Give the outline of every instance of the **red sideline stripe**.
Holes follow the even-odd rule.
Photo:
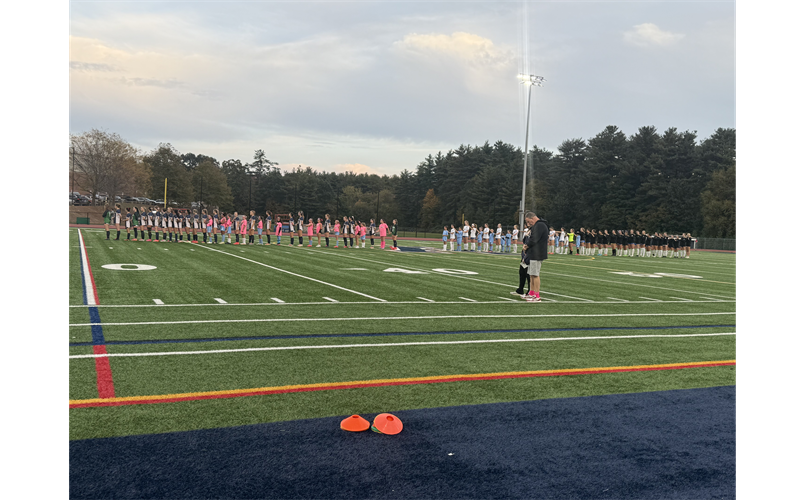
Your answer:
[[[108,356],[95,358],[95,364],[97,376],[97,383],[98,393],[100,398],[115,398],[115,392],[111,368]],[[93,354],[107,354],[105,345],[93,345]]]
[[[251,392],[202,395],[161,399],[157,400],[151,399],[85,403],[70,404],[70,408],[129,405],[163,403],[239,397],[267,395],[288,393],[378,387],[471,381],[519,378],[544,377],[572,375],[585,375],[624,372],[651,371],[724,366],[735,366],[734,361],[703,364],[679,365],[667,367],[616,368],[612,369],[584,370],[554,373],[495,375],[491,376],[480,375],[476,377],[449,377],[425,380],[401,381],[330,386],[325,385],[321,386]]]
[[[110,362],[108,356],[95,358],[96,377],[96,381],[98,392],[100,398],[115,398],[115,392]],[[90,279],[89,288],[95,301],[95,305],[100,304],[97,290],[91,268],[87,251],[84,242],[83,236],[78,230],[83,256],[83,261]],[[93,354],[108,354],[105,345],[93,345]]]

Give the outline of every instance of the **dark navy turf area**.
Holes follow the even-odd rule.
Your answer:
[[[735,497],[735,386],[724,387],[439,408],[395,412],[405,429],[393,437],[372,432],[352,433],[340,430],[341,417],[316,419],[176,433],[74,441],[70,443],[70,498],[475,498],[582,499],[702,499]],[[362,415],[371,422],[375,415]]]

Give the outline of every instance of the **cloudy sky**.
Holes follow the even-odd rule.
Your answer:
[[[367,172],[392,175],[414,167],[428,155],[464,144],[478,145],[499,140],[522,146],[525,140],[526,90],[515,77],[524,71],[547,78],[544,87],[532,89],[530,143],[553,150],[570,137],[588,139],[613,124],[630,136],[643,125],[696,131],[702,140],[719,127],[735,127],[735,2],[415,2],[411,1],[337,2],[216,2],[212,1],[136,2],[71,1],[69,14],[70,100],[69,126],[72,134],[98,128],[117,133],[145,152],[166,141],[181,151],[249,161],[257,148],[285,168],[306,164],[319,170]]]

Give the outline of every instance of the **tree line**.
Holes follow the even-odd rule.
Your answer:
[[[182,153],[166,142],[147,153],[140,153],[115,134],[95,130],[71,136],[71,167],[82,174],[83,188],[91,193],[143,193],[152,199],[163,198],[167,179],[167,200],[188,207],[193,201],[225,211],[286,213],[302,211],[315,217],[329,213],[332,217],[353,216],[358,220],[398,218],[399,226],[432,230],[466,221],[510,225],[518,223],[524,161],[522,149],[501,141],[475,146],[466,145],[425,157],[415,168],[393,175],[320,172],[306,166],[282,172],[263,150],[256,150],[250,163],[232,159],[220,161],[204,154]],[[609,126],[588,141],[580,138],[564,140],[555,153],[536,145],[529,151],[527,167],[526,206],[554,226],[675,232],[687,232],[706,237],[735,238],[736,130],[720,128],[700,142],[695,133],[671,128],[662,133],[647,125],[629,137],[615,126]]]

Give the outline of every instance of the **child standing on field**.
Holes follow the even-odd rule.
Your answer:
[[[276,246],[277,245],[281,245],[282,228],[282,224],[279,218],[275,222],[275,234],[277,238]]]
[[[246,240],[247,231],[248,227],[248,223],[246,219],[245,215],[241,217],[240,226],[240,234],[241,244],[245,244]]]
[[[334,227],[335,243],[334,248],[338,248],[338,239],[340,235],[341,230],[341,226],[340,222],[336,217]]]
[[[383,219],[380,219],[379,231],[380,235],[381,245],[381,249],[385,249],[385,240],[387,233],[388,229],[388,225],[385,223]]]
[[[449,233],[447,226],[444,226],[442,236],[443,234],[443,251],[447,251],[447,248]]]

